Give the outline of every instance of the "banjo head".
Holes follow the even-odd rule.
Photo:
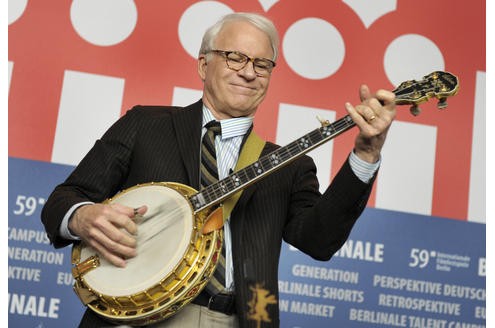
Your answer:
[[[120,204],[136,208],[144,205],[148,206],[148,210],[138,224],[137,245],[138,256],[128,259],[126,268],[118,268],[101,257],[98,269],[88,272],[84,278],[88,284],[92,286],[94,290],[106,295],[121,296],[135,294],[156,283],[168,273],[172,271],[178,262],[184,255],[190,241],[194,223],[194,218],[188,202],[183,196],[173,189],[157,185],[149,185],[127,191],[117,195],[108,204]],[[89,246],[81,251],[81,260],[88,258],[97,252]]]
[[[197,192],[192,188],[178,183],[150,183],[132,187],[121,192],[104,202],[108,204],[120,204],[135,208],[145,205],[149,208],[142,218],[138,218],[137,249],[137,256],[128,260],[125,268],[116,267],[101,256],[91,247],[82,243],[76,244],[72,250],[73,274],[75,281],[74,289],[83,302],[98,314],[116,323],[143,325],[163,320],[191,301],[204,287],[215,269],[218,253],[221,249],[222,237],[221,229],[204,235],[200,232],[210,210],[194,214],[187,196]]]

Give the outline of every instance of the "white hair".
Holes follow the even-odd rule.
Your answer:
[[[265,33],[269,38],[273,54],[272,60],[276,61],[278,54],[279,38],[277,30],[273,22],[264,16],[254,13],[241,13],[234,13],[223,16],[217,23],[207,29],[203,37],[200,49],[198,54],[205,54],[214,49],[214,43],[219,33],[227,22],[245,21],[255,26]]]

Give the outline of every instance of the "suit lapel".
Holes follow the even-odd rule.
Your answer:
[[[197,190],[199,186],[199,149],[201,134],[202,112],[202,102],[201,100],[178,111],[173,120],[175,130],[183,163],[189,178],[189,185]]]

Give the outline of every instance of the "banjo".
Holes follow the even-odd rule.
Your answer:
[[[72,249],[72,274],[75,280],[74,290],[82,302],[97,314],[109,321],[118,324],[141,326],[161,321],[173,315],[190,302],[203,290],[215,270],[223,239],[222,227],[223,223],[222,206],[217,206],[252,184],[356,125],[348,115],[332,123],[323,120],[320,127],[290,143],[260,158],[225,178],[199,191],[182,184],[170,182],[152,182],[131,187],[106,200],[107,204],[121,204],[136,208],[145,203],[148,207],[146,214],[136,218],[138,225],[137,248],[138,256],[127,260],[127,265],[124,269],[112,265],[84,242],[76,243]],[[459,89],[457,77],[447,72],[437,71],[423,77],[420,81],[412,80],[403,82],[394,91],[397,105],[412,105],[410,109],[413,115],[419,115],[418,105],[432,98],[438,98],[438,109],[447,108],[446,98],[455,95]]]

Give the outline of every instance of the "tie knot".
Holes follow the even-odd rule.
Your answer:
[[[217,121],[213,120],[213,121],[208,122],[205,126],[207,130],[213,132],[213,136],[214,134],[215,136],[220,134],[221,136],[221,126],[219,121]]]

